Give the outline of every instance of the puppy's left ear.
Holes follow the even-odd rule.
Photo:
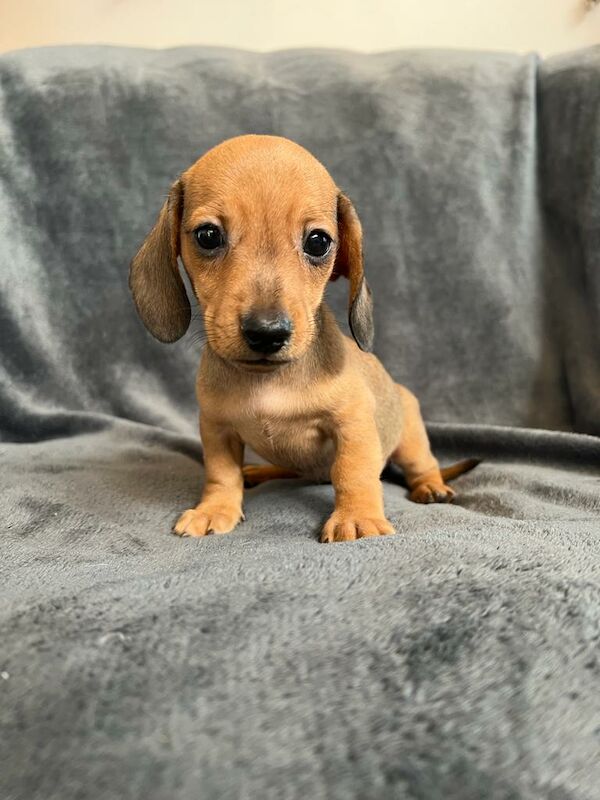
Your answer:
[[[362,250],[362,230],[358,216],[351,202],[345,194],[339,193],[337,203],[338,247],[333,271],[330,279],[335,280],[341,275],[347,278],[350,284],[349,299],[349,324],[353,337],[361,349],[368,352],[372,349],[374,336],[373,309],[372,294],[364,276]]]
[[[182,337],[188,328],[191,317],[191,307],[178,269],[179,241],[183,199],[183,183],[179,178],[172,187],[155,224],[130,264],[129,284],[137,310],[146,328],[161,342],[170,343]]]

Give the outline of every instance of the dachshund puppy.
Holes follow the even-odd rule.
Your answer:
[[[347,541],[394,532],[384,513],[380,473],[388,461],[402,467],[413,502],[450,502],[455,492],[445,483],[478,463],[470,459],[441,471],[431,451],[417,400],[408,389],[394,382],[370,350],[373,340],[372,299],[363,271],[361,224],[349,199],[340,191],[324,167],[304,148],[282,137],[249,135],[227,140],[204,155],[175,181],[155,225],[130,264],[130,286],[139,315],[150,332],[163,343],[180,339],[189,327],[191,309],[177,265],[180,256],[203,313],[207,339],[200,363],[196,387],[201,412],[200,429],[204,453],[205,481],[201,502],[181,515],[173,530],[182,537],[229,532],[243,519],[242,503],[244,483],[253,485],[274,478],[300,477],[333,482],[336,508],[322,529],[322,542]],[[342,275],[349,280],[349,319],[353,340],[343,335],[323,299],[326,284]],[[244,445],[248,444],[270,464],[243,467]]]

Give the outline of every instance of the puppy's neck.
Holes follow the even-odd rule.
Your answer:
[[[254,372],[243,370],[220,356],[207,344],[204,350],[201,365],[201,374],[203,379],[208,381],[214,388],[218,385],[227,386],[233,381],[249,386],[264,384],[287,384],[296,383],[301,386],[315,380],[333,376],[342,370],[345,357],[344,337],[332,312],[323,301],[315,313],[315,331],[307,351],[298,359],[275,370],[267,372]]]

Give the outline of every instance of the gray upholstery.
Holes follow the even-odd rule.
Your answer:
[[[2,474],[0,797],[15,800],[87,798],[457,798],[593,800],[600,785],[600,165],[600,48],[540,62],[533,56],[435,51],[364,54],[300,50],[263,55],[202,47],[164,51],[75,47],[26,51],[0,56],[0,415]],[[358,208],[365,231],[366,270],[376,298],[377,351],[394,376],[418,393],[441,462],[478,454],[485,463],[455,483],[461,497],[454,506],[416,506],[392,475],[385,489],[387,511],[397,536],[330,546],[317,544],[317,532],[332,507],[332,487],[280,480],[246,493],[246,522],[232,535],[184,541],[167,534],[178,512],[197,500],[202,470],[193,391],[200,325],[172,347],[153,341],[136,316],[127,288],[127,266],[178,172],[223,138],[246,132],[278,133],[297,140],[321,159]],[[331,302],[343,319],[345,285],[331,286]]]

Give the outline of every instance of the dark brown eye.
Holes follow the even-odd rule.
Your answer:
[[[208,223],[201,226],[195,230],[195,236],[199,246],[202,250],[209,251],[213,251],[224,246],[224,237],[223,233],[219,227],[211,223]]]
[[[304,241],[303,248],[305,254],[311,259],[318,260],[324,258],[328,253],[332,244],[332,239],[325,231],[318,229],[309,232]]]

